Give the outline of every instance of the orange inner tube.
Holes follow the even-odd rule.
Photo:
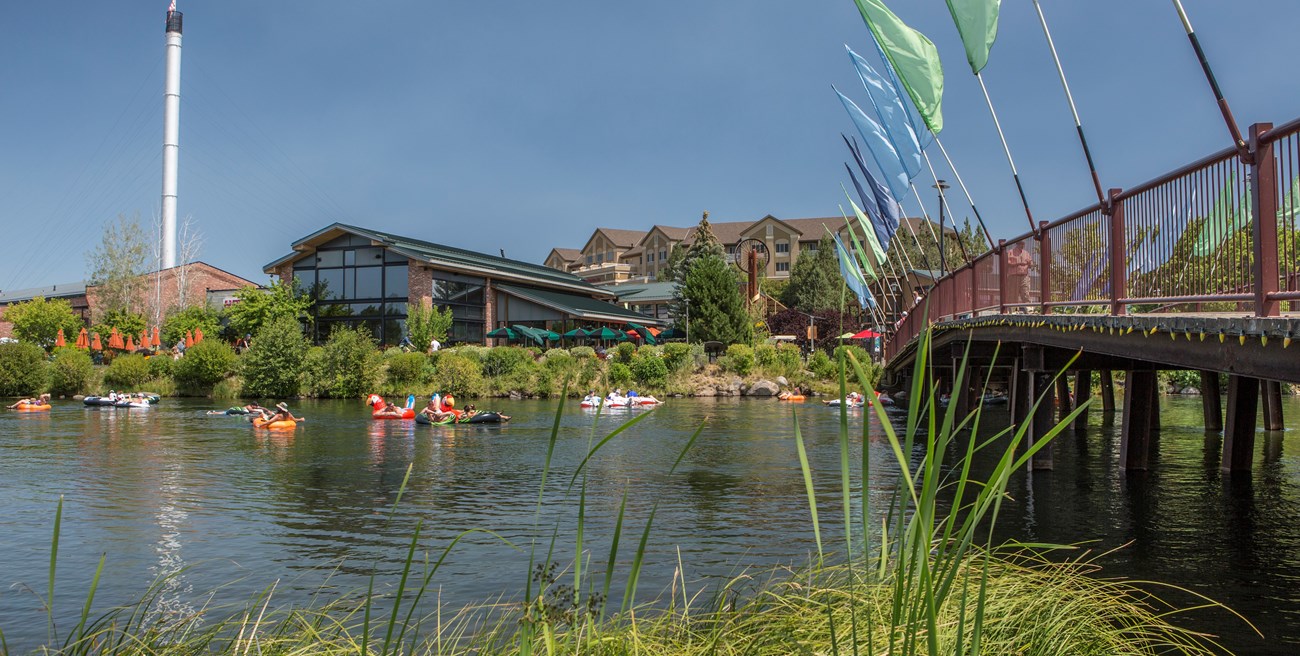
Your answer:
[[[790,396],[780,397],[779,400],[786,401],[796,402],[805,401],[806,399],[804,395],[788,395]]]
[[[269,422],[262,418],[254,418],[252,423],[255,428],[278,429],[292,429],[296,428],[296,421],[292,420],[284,420]]]
[[[51,410],[52,406],[48,404],[21,404],[14,408],[16,411],[25,412],[46,411]]]

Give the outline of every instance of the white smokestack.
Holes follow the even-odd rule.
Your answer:
[[[175,1],[167,13],[166,26],[166,73],[164,97],[164,131],[162,197],[161,213],[162,221],[162,268],[170,268],[177,265],[177,198],[179,143],[180,77],[182,33],[182,13],[175,10]]]

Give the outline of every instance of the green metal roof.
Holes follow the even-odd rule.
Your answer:
[[[676,282],[649,282],[647,283],[624,283],[616,285],[609,285],[601,286],[604,290],[617,295],[619,302],[641,303],[669,301],[673,300],[676,287]]]
[[[579,318],[595,321],[624,322],[635,322],[647,325],[660,325],[658,320],[611,303],[589,297],[549,290],[522,287],[498,283],[494,285],[497,290],[552,308]]]
[[[334,230],[340,230],[368,238],[411,258],[425,261],[434,265],[443,265],[453,268],[461,267],[480,271],[489,275],[493,273],[540,284],[550,283],[599,295],[609,295],[609,292],[593,285],[573,274],[541,265],[491,255],[341,223],[335,223],[294,243],[295,248],[312,241]],[[301,256],[299,251],[266,265],[267,270]]]

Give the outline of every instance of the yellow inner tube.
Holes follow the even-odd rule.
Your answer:
[[[255,418],[252,422],[255,428],[278,429],[292,429],[296,428],[296,421],[290,420],[285,420],[269,422],[261,418]]]

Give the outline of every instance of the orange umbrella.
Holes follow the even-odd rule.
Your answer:
[[[191,331],[186,331],[185,340],[185,345],[187,349],[193,346],[195,342]]]
[[[89,340],[86,328],[82,327],[79,332],[75,345],[78,349],[85,349],[89,348]]]
[[[103,350],[100,337],[98,333],[94,333],[90,346],[91,350],[98,351]]]
[[[196,328],[194,332],[194,339],[195,343],[201,342],[204,337],[203,333],[201,328]]]
[[[151,343],[154,348],[157,348],[161,346],[160,334],[159,333],[159,329],[156,325],[153,330]]]
[[[128,335],[126,338],[124,349],[129,352],[133,352],[136,350],[132,336]]]
[[[55,343],[55,347],[62,347],[66,346],[66,342],[63,330],[62,328],[59,328],[57,332]]]
[[[116,327],[113,327],[109,337],[108,347],[111,349],[122,349],[122,339],[118,332]]]

